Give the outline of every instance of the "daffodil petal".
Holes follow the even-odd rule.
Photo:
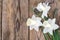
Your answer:
[[[33,20],[41,20],[41,18],[40,17],[36,17],[34,14],[32,17]]]
[[[44,28],[49,27],[50,29],[51,26],[48,21],[44,21],[43,23],[43,27],[46,27]]]
[[[53,24],[55,25],[51,25],[53,26],[53,30],[55,30],[59,28],[60,27],[56,24]]]
[[[49,31],[50,35],[53,35],[53,31],[51,30]]]
[[[47,14],[48,12],[47,11],[43,11],[42,16],[43,19],[45,15],[47,18]]]
[[[43,29],[43,33],[48,33],[49,28],[48,27]]]
[[[30,28],[30,30],[35,29],[37,32],[39,30],[39,26],[43,25],[42,24],[41,19],[40,17],[36,17],[34,14],[31,19],[30,17],[27,21],[27,26],[31,27]]]
[[[56,21],[56,18],[55,18],[53,19],[52,20],[53,25]]]
[[[35,26],[37,27],[33,28],[37,31],[39,30],[39,26]]]
[[[32,24],[30,27],[30,30],[32,30],[34,26]]]
[[[37,10],[41,11],[45,10],[45,9],[42,3],[39,3],[36,8],[37,8]]]

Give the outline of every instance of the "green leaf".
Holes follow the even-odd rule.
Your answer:
[[[44,34],[45,40],[48,40],[48,38],[46,34]]]
[[[58,31],[59,30],[55,30],[53,33],[53,40],[60,40],[60,35]]]
[[[45,40],[53,40],[53,36],[48,33],[46,34],[44,34]]]
[[[53,36],[48,33],[46,34],[44,34],[45,40],[60,40],[60,32],[58,30],[54,30],[56,31],[53,31]]]

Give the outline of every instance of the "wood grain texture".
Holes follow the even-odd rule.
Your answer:
[[[57,19],[57,23],[60,27],[60,0],[55,0],[57,5],[58,12],[56,17]]]
[[[30,31],[30,40],[39,40],[37,32],[36,32],[34,29]]]
[[[26,21],[28,17],[28,0],[3,0],[3,6],[2,19],[2,29],[3,27],[2,32],[2,40],[28,40],[28,27],[26,25]],[[20,8],[21,8],[21,9],[20,10]],[[27,16],[26,17],[26,15],[27,15]]]
[[[40,30],[37,32],[34,29],[30,31],[28,28],[26,24],[26,22],[28,17],[32,17],[32,15],[34,14],[33,10],[32,10],[33,7],[36,7],[39,2],[42,2],[45,1],[45,2],[49,2],[53,0],[3,0],[3,3],[1,2],[2,0],[0,0],[0,40],[1,40],[1,35],[2,35],[2,40],[45,40],[45,39],[41,30]],[[53,18],[53,12],[52,12],[54,10],[54,8],[58,8],[59,9],[59,11],[58,11],[58,16],[56,17],[57,18],[57,21],[58,23],[57,24],[60,25],[60,1],[59,0],[55,0],[53,4],[50,4],[52,8],[51,9],[53,9],[51,11],[48,12],[50,13],[50,18]],[[1,29],[1,27],[3,28]],[[1,22],[2,22],[2,25]],[[2,31],[2,34],[1,34]],[[53,6],[55,6],[53,7]],[[1,31],[1,30],[3,30]],[[2,14],[2,15],[1,15]]]
[[[2,19],[1,21],[2,17],[2,0],[0,0],[0,40],[2,40]]]
[[[14,40],[15,39],[15,36],[16,34],[15,34],[15,30],[14,29],[15,28],[15,23],[16,21],[15,21],[16,16],[15,16],[17,14],[16,8],[17,9],[17,3],[18,3],[17,0],[3,0],[3,11],[2,11],[2,40]],[[16,3],[17,2],[17,3]]]
[[[20,4],[21,12],[21,17],[20,28],[21,26],[20,31],[21,29],[20,34],[21,32],[20,36],[21,40],[28,40],[28,26],[27,28],[26,23],[28,16],[28,0],[20,0]]]

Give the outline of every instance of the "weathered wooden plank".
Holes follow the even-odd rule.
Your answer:
[[[0,40],[2,40],[2,0],[0,0]]]
[[[26,21],[28,17],[28,0],[20,0],[20,4],[21,14],[21,18],[20,31],[20,40],[28,40],[28,27],[26,25]]]
[[[15,29],[14,34],[15,34],[14,37],[15,37],[14,40],[21,40],[20,37],[20,33],[21,35],[20,30],[20,22],[21,18],[20,20],[21,15],[20,8],[20,0],[17,0],[18,4],[17,2],[18,7],[17,5],[16,15],[15,13],[16,17],[15,18],[15,26],[14,31]]]
[[[27,20],[29,14],[29,17],[31,17],[34,12],[32,10],[33,7],[35,7],[41,1],[42,2],[43,0],[33,0],[33,1],[32,0],[29,0],[29,3],[28,3],[28,0],[3,0],[3,11],[2,11],[2,40],[29,40],[29,38],[28,37],[29,35],[28,35],[28,27],[26,26],[26,20]],[[38,40],[39,39],[39,40],[44,40],[44,36],[43,36],[43,33],[41,32],[41,30],[39,32],[37,32],[35,30],[31,30],[29,33],[30,33],[30,40]],[[1,23],[1,13],[0,13],[0,23]],[[56,6],[55,4],[51,4],[52,5],[52,7],[54,6]],[[60,17],[58,17],[58,20],[60,20]],[[60,11],[58,12],[58,14],[60,13]],[[1,28],[0,28],[0,32],[1,32]],[[54,10],[54,8],[51,9]],[[1,24],[0,24],[0,27],[1,27]],[[1,9],[0,9],[1,12]],[[60,16],[60,15],[57,15]],[[28,8],[30,8],[28,9]],[[58,4],[59,4],[59,3]],[[28,6],[29,6],[29,7]],[[1,7],[0,7],[1,8]],[[50,13],[51,13],[51,12]],[[52,14],[51,15],[52,15]],[[59,21],[60,22],[60,21]],[[60,24],[60,23],[59,23]],[[1,35],[1,34],[0,35]]]
[[[58,11],[56,17],[57,19],[57,23],[60,27],[60,0],[55,0],[56,2]]]
[[[2,40],[14,40],[14,39],[16,40],[15,37],[16,34],[15,34],[16,29],[15,28],[16,25],[15,25],[16,23],[15,19],[16,19],[16,14],[17,14],[17,3],[18,3],[17,0],[3,0],[3,11],[2,11]],[[17,3],[16,2],[17,2]]]
[[[4,1],[4,0],[3,1],[3,6],[2,17],[2,40],[9,40],[9,37],[10,33],[8,29],[9,25],[8,27],[9,24],[8,21],[8,17],[7,14],[8,16],[7,9],[7,2],[6,4],[7,0]]]
[[[60,8],[57,13],[57,17],[56,15],[57,20],[56,21],[58,22],[56,22],[60,27]]]
[[[34,29],[30,31],[30,40],[45,40],[44,36],[41,30],[41,28],[37,33]]]
[[[39,40],[37,32],[36,32],[34,29],[30,31],[30,40]]]

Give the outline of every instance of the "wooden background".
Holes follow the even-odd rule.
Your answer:
[[[53,13],[51,12],[55,9],[53,8],[58,8],[58,12],[56,16],[57,20],[56,20],[58,25],[60,25],[60,0],[0,0],[0,40],[45,40],[43,34],[41,30],[39,30],[38,34],[34,29],[30,31],[28,27],[26,26],[26,22],[27,18],[31,17],[32,16],[34,12],[33,13],[32,8],[36,6],[39,2],[43,2],[43,1],[47,2],[51,2],[54,1],[51,5],[52,8],[51,9],[49,13],[50,13],[51,19],[53,17]]]

